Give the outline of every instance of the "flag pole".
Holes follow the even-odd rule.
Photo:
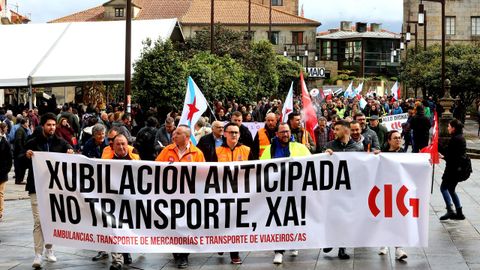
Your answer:
[[[207,101],[207,105],[210,110],[210,111],[213,116],[215,120],[216,122],[217,120],[217,119],[214,112],[211,107],[209,103]]]
[[[433,190],[434,180],[435,166],[435,164],[433,164],[432,179],[431,190],[431,194],[433,194]]]

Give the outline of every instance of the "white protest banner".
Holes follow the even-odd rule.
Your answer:
[[[405,113],[401,114],[393,115],[382,117],[382,124],[386,127],[388,131],[395,130],[402,131],[402,124],[407,122],[408,118],[408,113]]]
[[[329,247],[427,246],[431,168],[428,154],[387,153],[376,155],[365,153],[336,153],[332,155],[322,154],[305,157],[229,163],[169,163],[146,161],[88,159],[84,156],[42,152],[34,152],[33,164],[42,230],[47,243],[83,249],[143,253],[252,251],[257,250],[302,249]]]
[[[263,128],[265,124],[264,122],[242,122],[242,124],[248,128],[252,135],[253,140],[257,134],[259,129]],[[224,121],[224,125],[229,122]]]

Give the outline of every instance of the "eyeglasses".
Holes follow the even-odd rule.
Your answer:
[[[234,135],[238,135],[239,133],[240,132],[232,131],[225,131],[225,133],[228,133]]]
[[[283,134],[290,133],[290,130],[286,130],[282,131],[278,131],[278,133]]]

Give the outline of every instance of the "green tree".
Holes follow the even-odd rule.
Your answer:
[[[477,76],[480,74],[480,48],[471,44],[454,44],[446,47],[446,78],[451,79],[451,94],[453,97],[458,96],[463,103],[467,106],[472,103],[474,99],[479,97],[480,77]],[[401,78],[411,87],[421,87],[424,96],[433,96],[438,98],[443,97],[441,77],[441,45],[434,45],[427,48],[427,51],[418,52],[416,55],[410,54],[414,51],[409,51],[409,55],[413,55],[408,60],[402,71]]]
[[[182,61],[179,52],[177,52],[171,42],[158,40],[153,43],[148,40],[145,43],[140,59],[134,65],[134,73],[132,81],[133,89],[133,94],[134,100],[145,106],[157,106],[164,109],[173,109],[178,107],[183,102],[186,86],[186,70],[185,65]]]
[[[214,27],[214,53],[219,56],[229,55],[235,59],[241,59],[247,54],[248,54],[250,42],[245,39],[243,32],[232,30],[220,24],[216,24]],[[204,30],[197,32],[193,37],[186,40],[184,44],[177,44],[177,48],[182,54],[185,59],[188,59],[201,52],[210,51],[211,38],[210,33],[210,27],[202,29]]]
[[[207,100],[211,101],[216,100],[224,100],[234,98],[238,100],[245,101],[249,100],[254,97],[249,92],[244,82],[245,78],[244,68],[237,62],[228,55],[222,56],[213,55],[208,52],[200,52],[188,61],[187,68],[189,74],[201,89]]]

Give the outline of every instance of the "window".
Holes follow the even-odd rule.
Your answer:
[[[115,8],[115,17],[124,17],[124,8]]]
[[[272,31],[271,33],[270,40],[273,45],[279,45],[279,32],[277,31]]]
[[[446,18],[446,35],[455,35],[455,21],[456,17],[448,16]]]
[[[271,0],[272,2],[272,6],[283,6],[283,0]]]
[[[480,36],[480,17],[472,17],[471,19],[471,23],[472,33],[471,31],[472,36]]]
[[[331,42],[329,41],[322,41],[322,50],[321,59],[324,60],[330,60],[331,58]]]
[[[292,44],[300,45],[303,44],[303,32],[292,32]]]

